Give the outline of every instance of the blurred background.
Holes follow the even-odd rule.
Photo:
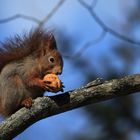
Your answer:
[[[23,35],[21,34],[26,31],[28,32],[32,29],[40,26],[47,30],[51,30],[55,35],[59,49],[64,59],[64,69],[61,78],[65,86],[65,91],[72,90],[78,88],[92,80],[93,80],[99,77],[107,80],[121,77],[132,74],[139,73],[140,71],[140,38],[139,40],[140,32],[140,11],[139,13],[140,5],[140,0],[87,0],[83,1],[77,0],[6,0],[0,0],[0,41],[2,42],[6,40],[6,38],[11,37],[17,34]],[[91,105],[64,113],[48,118],[42,120],[36,123],[17,136],[14,140],[41,140],[45,139],[52,140],[125,140],[140,140],[140,93],[135,94]],[[50,96],[54,94],[49,93]]]

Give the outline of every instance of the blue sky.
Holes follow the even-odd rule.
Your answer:
[[[78,42],[73,46],[75,51],[76,51],[88,41],[98,37],[100,35],[101,29],[95,21],[91,18],[89,14],[84,8],[80,6],[77,0],[66,0],[66,1],[53,17],[49,20],[45,27],[52,29],[63,29],[72,37]],[[40,121],[36,123],[21,134],[13,140],[24,140],[24,139],[28,140],[32,139],[37,140],[41,140],[47,138],[50,140],[65,140],[68,134],[73,135],[77,133],[86,133],[85,127],[88,127],[88,120],[89,118],[85,115],[81,109],[77,109],[72,111],[57,115]],[[0,19],[6,18],[15,14],[24,14],[36,17],[40,19],[44,17],[52,8],[56,4],[57,0],[45,1],[47,0],[12,0],[14,1],[8,0],[1,0],[0,11]],[[126,20],[125,15],[126,15],[123,9],[124,4],[129,8],[133,8],[133,0],[129,0],[127,4],[128,0],[124,0],[122,3],[122,0],[99,0],[99,1],[95,9],[97,13],[108,26],[110,25],[115,30],[121,32],[121,29]],[[81,57],[87,57],[88,55],[87,61],[93,64],[93,71],[95,66],[100,78],[103,74],[99,64],[92,60],[98,60],[105,52],[107,56],[112,54],[110,52],[113,41],[119,41],[116,38],[108,34],[101,42],[94,46],[88,49]],[[3,41],[8,37],[17,34],[22,34],[23,31],[32,29],[36,24],[32,22],[22,19],[18,19],[4,24],[0,24],[0,40]],[[61,77],[62,81],[64,81],[67,90],[75,89],[81,86],[85,81],[83,73],[79,72],[77,69],[72,67],[70,63],[66,60],[64,60],[65,64],[63,73]],[[113,58],[114,65],[121,65],[117,59]],[[134,73],[140,71],[137,67]]]

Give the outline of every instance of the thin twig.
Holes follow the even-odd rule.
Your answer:
[[[76,52],[72,55],[69,55],[63,54],[63,58],[64,57],[68,59],[79,59],[77,58],[81,57],[82,54],[86,52],[86,50],[87,50],[94,45],[98,43],[105,37],[107,32],[106,33],[103,29],[100,35],[97,39],[91,40],[89,41]]]
[[[60,0],[52,10],[51,12],[50,10],[50,12],[44,19],[40,20],[32,16],[30,16],[22,14],[17,14],[4,19],[0,19],[0,24],[6,23],[20,18],[24,19],[29,20],[38,24],[39,27],[41,27],[53,16],[60,7],[65,1],[66,0]]]
[[[98,43],[105,37],[107,32],[106,33],[103,29],[102,32],[98,38],[94,40],[91,40],[88,42],[74,54],[75,59],[76,57],[80,57],[84,52],[85,54],[85,50],[89,49],[90,47]]]
[[[39,27],[41,27],[53,16],[60,7],[65,1],[66,0],[60,0],[56,5],[44,19],[39,23]]]
[[[40,23],[40,20],[34,17],[22,14],[18,14],[14,15],[4,19],[0,19],[0,24],[6,23],[20,18],[27,20],[29,20],[38,24]]]
[[[140,42],[127,37],[115,31],[105,24],[97,15],[92,8],[92,7],[82,0],[78,0],[80,4],[86,8],[87,11],[88,9],[88,11],[93,18],[98,24],[98,26],[99,24],[101,28],[107,32],[108,32],[114,36],[122,40],[136,45],[140,45]]]

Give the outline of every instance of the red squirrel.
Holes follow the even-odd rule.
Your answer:
[[[48,74],[52,73],[57,75],[62,73],[63,65],[63,61],[61,56],[57,49],[56,42],[54,37],[52,33],[47,32],[42,29],[36,29],[36,30],[29,32],[31,33],[26,34],[22,37],[21,37],[17,35],[13,38],[12,39],[8,39],[4,44],[3,42],[0,48],[0,114],[5,117],[7,117],[14,113],[16,111],[23,106],[28,107],[32,106],[32,99],[35,99],[36,97],[43,96],[43,95],[45,91],[49,91],[49,84],[43,81],[43,77],[47,74]]]

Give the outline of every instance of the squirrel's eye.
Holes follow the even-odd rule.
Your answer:
[[[55,61],[54,57],[50,56],[52,57],[49,57],[49,62],[54,63]]]

